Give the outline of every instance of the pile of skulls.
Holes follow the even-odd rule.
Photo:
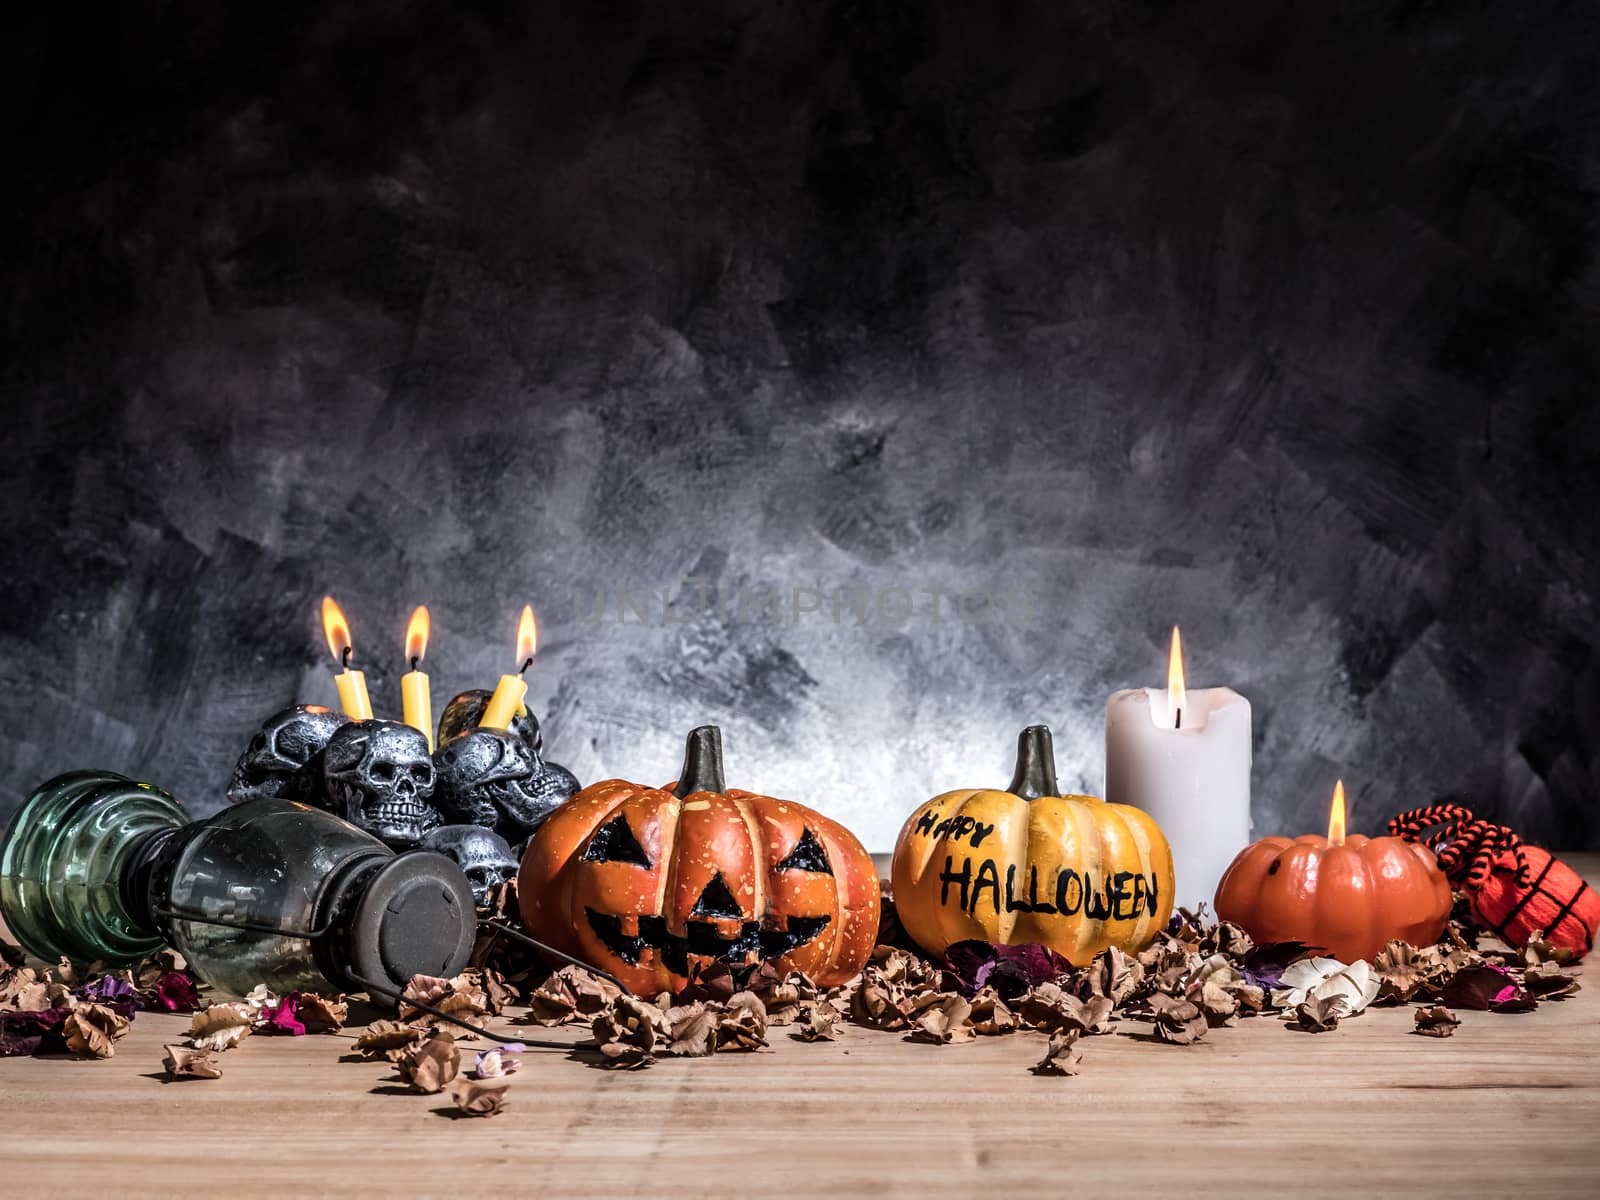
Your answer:
[[[516,870],[522,848],[547,815],[578,790],[578,781],[564,766],[545,760],[540,725],[530,712],[517,715],[505,730],[479,726],[490,693],[472,689],[451,699],[440,718],[437,749],[431,753],[425,735],[409,725],[383,720],[347,721],[341,714],[321,706],[297,706],[275,714],[255,733],[234,771],[227,798],[234,803],[270,797],[297,801],[330,811],[399,850],[423,847],[447,853],[463,867],[479,899]]]

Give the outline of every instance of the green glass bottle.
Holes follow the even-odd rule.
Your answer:
[[[59,776],[33,792],[13,819],[0,845],[0,908],[13,936],[31,955],[52,963],[63,957],[78,962],[132,963],[162,947],[164,940],[142,917],[143,898],[128,896],[125,882],[139,875],[138,867],[164,839],[190,823],[183,807],[164,791],[109,772],[84,770]]]
[[[452,858],[424,848],[398,854],[372,835],[326,811],[276,797],[249,800],[195,823],[169,794],[108,772],[79,771],[51,780],[32,793],[0,842],[0,915],[26,950],[49,963],[65,957],[75,962],[133,963],[164,945],[176,946],[202,981],[221,991],[242,995],[260,983],[280,994],[296,990],[364,990],[391,1001],[414,974],[453,976],[466,965],[477,929],[471,884]]]

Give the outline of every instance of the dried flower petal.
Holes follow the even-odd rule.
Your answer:
[[[300,993],[292,992],[275,1002],[264,1007],[260,1024],[260,1028],[262,1032],[295,1036],[305,1036],[307,1027],[297,1017],[297,1010]]]
[[[213,1079],[222,1077],[222,1069],[213,1052],[180,1045],[165,1045],[164,1066],[169,1076],[175,1078],[185,1077]]]
[[[147,1009],[171,1012],[194,1012],[199,1010],[202,1003],[195,980],[185,972],[172,970],[159,975],[150,989],[143,995],[143,1003]]]
[[[1286,1018],[1293,1027],[1308,1032],[1323,1032],[1335,1029],[1340,1019],[1351,1014],[1349,1000],[1345,994],[1336,992],[1325,995],[1312,994],[1295,1008]]]
[[[1417,1009],[1415,1013],[1415,1033],[1430,1037],[1441,1038],[1452,1036],[1460,1022],[1449,1009],[1441,1004]]]
[[[66,1006],[44,1010],[14,1010],[0,1011],[0,1057],[26,1056],[62,1047],[62,1029],[70,1010]]]
[[[1139,989],[1145,978],[1145,967],[1115,947],[1110,947],[1096,956],[1088,970],[1088,986],[1092,994],[1109,999],[1114,1006],[1133,996]]]
[[[500,1078],[518,1072],[523,1064],[515,1055],[526,1052],[526,1045],[519,1043],[499,1044],[477,1054],[474,1069],[474,1076],[480,1080]]]

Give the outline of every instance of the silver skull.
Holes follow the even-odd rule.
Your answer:
[[[520,737],[497,729],[475,728],[460,732],[440,746],[435,756],[438,770],[437,805],[450,821],[491,827],[512,844],[523,843],[553,810],[577,790],[576,780],[564,768],[543,762]]]
[[[452,824],[435,829],[423,839],[422,848],[445,853],[460,866],[470,882],[475,899],[481,905],[487,902],[490,891],[517,872],[519,863],[510,846],[495,832],[475,824]]]
[[[261,725],[236,765],[226,796],[232,804],[267,797],[294,800],[325,808],[321,756],[331,737],[346,722],[343,716],[324,706],[295,706],[274,714]]]
[[[324,783],[334,811],[396,849],[414,846],[444,821],[429,801],[437,778],[424,734],[407,725],[388,721],[370,720],[345,724],[335,733],[324,752]]]

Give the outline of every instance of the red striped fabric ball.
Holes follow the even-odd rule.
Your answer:
[[[1592,948],[1600,922],[1600,896],[1568,866],[1541,848],[1526,846],[1525,852],[1530,882],[1525,888],[1517,883],[1517,857],[1509,849],[1498,856],[1491,871],[1476,891],[1470,891],[1475,916],[1508,944],[1517,948],[1525,946],[1533,934],[1542,930],[1547,941],[1556,946],[1571,948],[1580,958]]]

